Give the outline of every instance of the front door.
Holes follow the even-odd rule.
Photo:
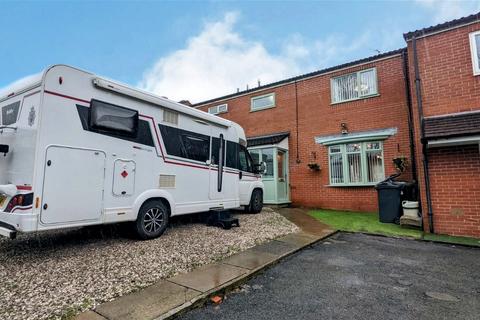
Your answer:
[[[288,191],[288,152],[281,149],[277,149],[277,196],[278,202],[285,202],[289,200]]]

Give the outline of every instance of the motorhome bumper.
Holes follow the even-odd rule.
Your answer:
[[[11,239],[15,239],[17,234],[17,232],[13,230],[9,229],[5,227],[0,226],[0,235],[6,237],[10,238]]]

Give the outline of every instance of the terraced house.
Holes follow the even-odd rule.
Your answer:
[[[256,158],[267,163],[267,172],[263,177],[266,188],[265,202],[273,204],[291,203],[302,206],[361,211],[378,211],[375,184],[397,171],[392,159],[407,159],[409,164],[401,179],[418,182],[424,228],[431,232],[480,237],[480,163],[479,151],[480,131],[480,13],[467,17],[404,34],[408,47],[389,52],[198,103],[194,107],[237,122],[245,128],[250,149]]]

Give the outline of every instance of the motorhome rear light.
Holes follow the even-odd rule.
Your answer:
[[[20,194],[13,197],[9,202],[6,207],[5,212],[12,212],[13,209],[17,207],[27,207],[32,205],[33,201],[33,193],[29,193],[27,194]]]
[[[60,76],[59,79],[59,84],[62,85],[63,81],[63,77]]]

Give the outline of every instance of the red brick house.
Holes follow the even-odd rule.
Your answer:
[[[408,159],[409,165],[401,179],[418,181],[425,231],[480,237],[480,161],[479,151],[480,131],[480,14],[478,14],[405,34],[407,48],[397,50],[243,91],[196,104],[196,108],[233,120],[244,127],[249,141],[249,147],[255,158],[268,162],[268,172],[263,178],[266,186],[265,202],[270,203],[292,203],[296,205],[334,209],[365,211],[377,211],[377,194],[373,186],[396,171],[392,160],[399,157]]]
[[[377,211],[377,196],[373,185],[395,171],[391,159],[400,156],[411,158],[408,119],[408,110],[404,72],[406,53],[405,48],[390,52],[289,79],[197,104],[196,108],[216,113],[243,126],[249,139],[249,147],[254,156],[267,162],[270,170],[264,178],[266,187],[265,202],[270,203],[283,203],[292,202],[297,205],[337,209],[368,211]],[[404,177],[411,180],[411,172],[407,172]]]
[[[479,150],[480,134],[480,14],[470,16],[431,27],[404,34],[408,47],[409,73],[410,77],[415,137],[418,169],[425,229],[432,232],[480,237],[480,160]]]

